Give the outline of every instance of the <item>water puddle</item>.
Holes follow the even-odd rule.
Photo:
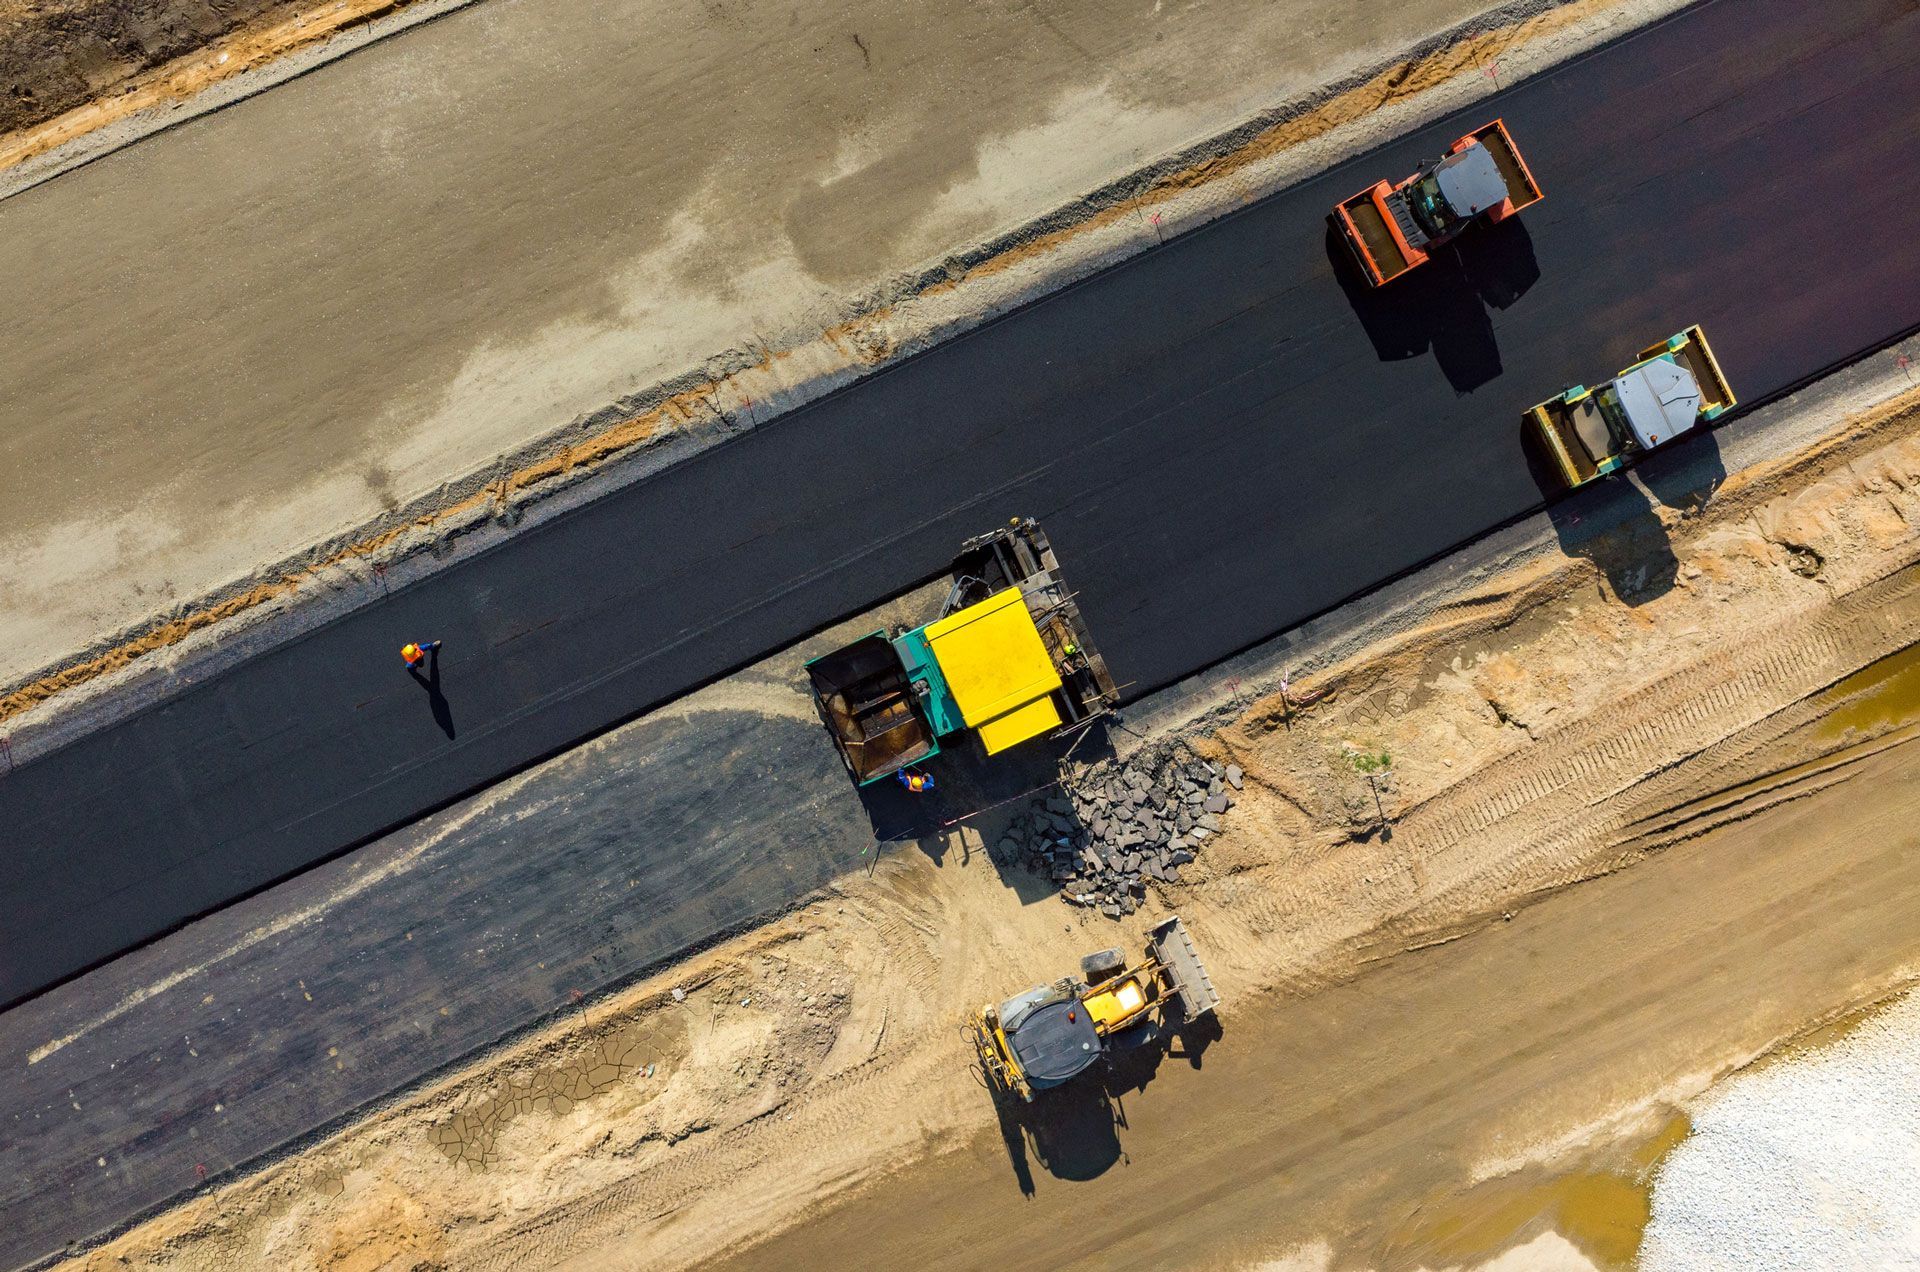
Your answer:
[[[1632,1269],[1651,1215],[1652,1181],[1663,1159],[1692,1132],[1687,1114],[1678,1111],[1651,1136],[1587,1168],[1557,1173],[1530,1168],[1431,1200],[1387,1243],[1387,1266],[1471,1267],[1484,1264],[1549,1230],[1556,1232],[1599,1269]]]
[[[1920,721],[1920,644],[1915,644],[1878,660],[1822,692],[1818,700],[1841,704],[1819,722],[1814,735],[1822,741],[1836,743],[1849,740],[1849,734],[1865,738],[1898,726]]]

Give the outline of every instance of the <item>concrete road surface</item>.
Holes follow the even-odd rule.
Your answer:
[[[938,571],[960,539],[1021,512],[1044,518],[1115,675],[1138,695],[1295,623],[1540,504],[1542,492],[1521,442],[1520,410],[1571,382],[1606,376],[1649,340],[1704,322],[1736,390],[1751,402],[1882,343],[1914,324],[1920,280],[1920,204],[1873,196],[1920,173],[1920,14],[1896,0],[1851,0],[1814,11],[1786,0],[1709,4],[1092,280],[479,556],[0,779],[12,868],[0,888],[0,1001],[14,1002],[186,920],[409,820]],[[1378,298],[1361,293],[1324,224],[1326,208],[1375,176],[1402,172],[1493,112],[1503,114],[1549,194],[1520,224],[1480,234]],[[444,638],[436,683],[417,684],[397,658],[403,640]]]

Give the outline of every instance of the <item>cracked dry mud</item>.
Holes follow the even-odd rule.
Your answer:
[[[504,1074],[491,1094],[482,1094],[431,1128],[428,1136],[450,1160],[479,1169],[499,1162],[498,1138],[517,1117],[533,1114],[564,1116],[577,1104],[611,1091],[619,1082],[654,1084],[635,1093],[642,1099],[669,1081],[675,1064],[684,1051],[684,1027],[677,1017],[662,1015],[594,1039],[561,1063],[536,1067],[528,1074]]]

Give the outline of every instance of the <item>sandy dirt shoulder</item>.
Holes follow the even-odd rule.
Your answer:
[[[1117,925],[1066,907],[991,821],[897,855],[822,901],[631,990],[265,1171],[163,1215],[90,1256],[93,1266],[570,1266],[830,1265],[882,1247],[922,1262],[1226,1262],[1293,1252],[1303,1266],[1468,1266],[1521,1251],[1522,1266],[1625,1266],[1647,1217],[1646,1176],[1683,1132],[1687,1100],[1786,1040],[1912,980],[1920,944],[1920,855],[1912,852],[1920,667],[1908,649],[1920,610],[1920,396],[1910,394],[1791,456],[1747,469],[1595,541],[1583,557],[1544,555],[1480,581],[1410,628],[1179,744],[1245,771],[1238,802],[1180,885],[1153,885],[1142,913]],[[1188,920],[1228,1001],[1221,1037],[1194,1056],[1169,1055],[1116,1090],[1124,1121],[1082,1104],[1006,1123],[973,1078],[957,1018],[970,1005],[1069,970],[1081,952],[1139,936],[1167,908]],[[1095,1230],[1069,1220],[1122,1185],[1129,1216]],[[1355,757],[1390,756],[1378,802]],[[964,1250],[931,1233],[974,1233]]]
[[[709,445],[1446,109],[1520,77],[1675,7],[1679,0],[1595,0],[1504,7],[1502,27],[1479,0],[1428,0],[1390,13],[1319,0],[1195,7],[1104,0],[1006,12],[957,3],[944,16],[849,0],[772,27],[770,6],[715,6],[705,12],[498,0],[451,16],[0,203],[0,262],[18,302],[0,313],[0,363],[16,425],[0,443],[0,500],[29,511],[1,533],[0,718],[10,718],[235,618],[271,612],[314,587],[378,589],[374,572],[673,439]]]

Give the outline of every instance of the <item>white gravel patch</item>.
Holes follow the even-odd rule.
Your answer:
[[[1700,1272],[1739,1269],[1920,1269],[1920,994],[1899,1001],[1833,1045],[1731,1079],[1694,1112],[1694,1133],[1668,1156],[1655,1181],[1651,1219],[1640,1254],[1643,1272]]]

